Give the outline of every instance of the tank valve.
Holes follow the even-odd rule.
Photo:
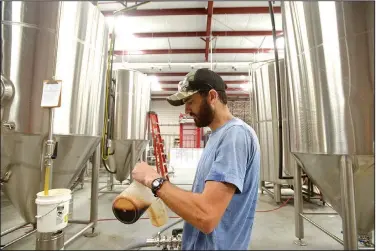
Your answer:
[[[0,87],[1,95],[1,103],[3,103],[5,101],[9,100],[13,97],[14,91],[14,90],[12,82],[2,75],[1,76],[1,83]]]
[[[11,174],[11,171],[7,171],[4,175],[4,176],[0,178],[0,182],[2,186],[3,184],[8,182],[10,178]]]
[[[13,122],[3,121],[2,124],[2,126],[6,128],[6,129],[13,130],[15,129],[15,123]]]

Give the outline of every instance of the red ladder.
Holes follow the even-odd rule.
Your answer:
[[[152,136],[154,152],[154,154],[156,161],[156,166],[157,170],[160,175],[168,180],[169,180],[166,161],[166,156],[164,153],[164,146],[162,140],[157,114],[151,111],[147,114],[149,114],[150,127]]]

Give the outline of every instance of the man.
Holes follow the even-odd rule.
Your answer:
[[[229,250],[242,249],[248,249],[258,195],[260,156],[258,139],[253,129],[241,120],[232,116],[227,106],[226,86],[221,77],[209,69],[201,69],[189,73],[183,81],[179,83],[179,91],[166,99],[173,106],[185,105],[185,111],[193,117],[197,127],[209,127],[212,132],[198,164],[196,174],[191,192],[183,190],[162,179],[158,173],[145,163],[137,164],[132,173],[134,179],[152,189],[153,193],[164,201],[170,209],[185,220],[183,231],[182,250],[212,250],[225,249]]]

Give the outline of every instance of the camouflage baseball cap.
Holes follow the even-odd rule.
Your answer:
[[[178,92],[168,97],[167,96],[167,100],[171,105],[176,106],[180,106],[184,104],[187,99],[196,93],[200,91],[208,90],[213,89],[217,91],[221,91],[225,92],[227,86],[219,75],[208,69],[204,68],[189,72],[185,77],[184,80],[179,82],[178,88]]]

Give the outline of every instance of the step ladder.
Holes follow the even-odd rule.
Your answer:
[[[149,116],[151,136],[152,136],[153,147],[156,165],[157,170],[160,175],[168,180],[169,180],[167,166],[166,160],[166,156],[164,150],[164,146],[160,132],[159,122],[158,121],[158,117],[156,113],[152,111],[151,110],[148,114]]]

